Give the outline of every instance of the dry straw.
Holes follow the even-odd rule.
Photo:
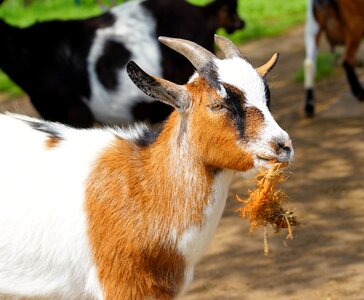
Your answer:
[[[267,237],[267,225],[269,224],[273,226],[276,231],[282,228],[287,228],[288,232],[287,238],[292,240],[292,226],[297,226],[298,222],[293,210],[282,208],[282,203],[287,200],[287,195],[281,190],[277,190],[277,185],[287,180],[287,177],[283,170],[286,164],[279,163],[275,163],[268,169],[261,170],[260,174],[256,178],[257,186],[255,190],[249,192],[250,194],[248,199],[242,199],[237,194],[236,199],[245,205],[236,210],[239,212],[241,218],[249,219],[251,231],[258,227],[263,226],[264,228],[264,253],[268,254],[269,251]]]

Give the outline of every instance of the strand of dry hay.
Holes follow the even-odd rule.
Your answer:
[[[252,191],[249,191],[250,194],[248,199],[242,199],[237,195],[236,197],[238,201],[243,203],[245,205],[236,210],[239,212],[241,218],[248,218],[250,223],[250,231],[251,231],[260,226],[264,226],[264,252],[266,256],[269,251],[267,236],[267,225],[269,224],[273,226],[276,232],[283,228],[287,228],[288,232],[287,239],[293,239],[292,226],[297,226],[298,222],[293,210],[282,208],[282,203],[287,200],[287,195],[282,191],[277,189],[278,184],[286,181],[287,177],[282,169],[287,165],[280,163],[275,163],[267,170],[261,170],[261,173],[256,177],[257,185],[256,189]]]

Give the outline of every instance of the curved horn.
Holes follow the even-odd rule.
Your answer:
[[[230,40],[222,36],[217,35],[215,34],[214,36],[215,42],[220,50],[222,51],[225,57],[226,58],[241,57],[241,53],[237,46]]]
[[[177,52],[186,57],[196,69],[198,71],[209,61],[216,57],[215,55],[201,46],[193,42],[186,40],[182,39],[165,37],[162,36],[157,39],[163,44]]]
[[[273,68],[277,61],[279,57],[279,53],[275,53],[268,62],[261,66],[257,68],[256,69],[257,73],[258,72],[261,77],[265,77],[268,72]]]

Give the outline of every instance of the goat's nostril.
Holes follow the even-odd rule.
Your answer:
[[[284,143],[284,148],[287,148],[292,149],[292,142],[290,139],[288,140]]]
[[[278,142],[278,146],[279,148],[287,151],[291,151],[292,147],[292,142],[290,139],[284,142]]]

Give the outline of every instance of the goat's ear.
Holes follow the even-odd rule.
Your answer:
[[[127,72],[129,76],[136,86],[147,95],[155,99],[165,103],[174,107],[181,112],[186,110],[190,104],[190,97],[188,91],[186,87],[182,85],[178,85],[167,80],[151,76],[145,72],[134,62],[130,61],[127,65]]]
[[[265,77],[270,70],[274,67],[279,57],[279,53],[275,53],[268,62],[261,66],[257,68],[256,69],[256,70],[259,74],[261,77]]]

